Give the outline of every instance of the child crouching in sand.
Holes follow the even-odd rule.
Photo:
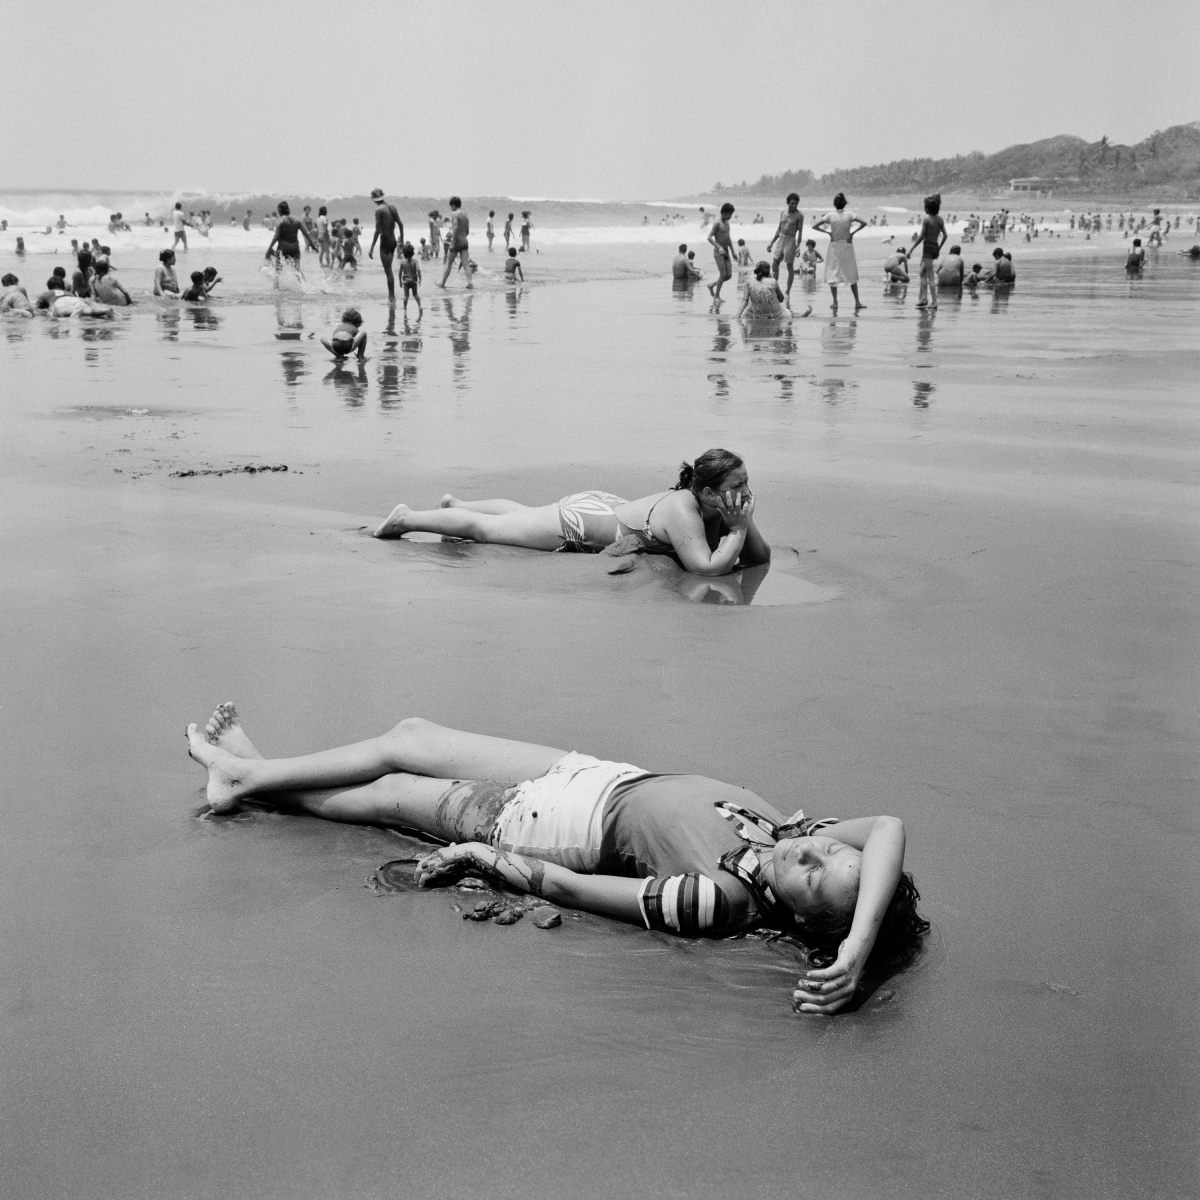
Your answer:
[[[349,308],[343,313],[341,324],[334,330],[329,339],[321,339],[322,345],[340,361],[355,353],[361,361],[365,359],[367,336],[361,329],[363,318],[355,308]]]
[[[524,283],[523,271],[517,256],[517,248],[510,247],[504,265],[505,281],[508,286],[514,286],[519,281]]]

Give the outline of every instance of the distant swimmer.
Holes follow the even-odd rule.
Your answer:
[[[111,272],[109,264],[105,261],[96,264],[93,288],[95,297],[100,302],[117,307],[128,306],[134,303],[132,297]]]
[[[509,247],[504,264],[505,283],[509,286],[515,286],[518,281],[524,282],[523,271],[518,256],[517,249]]]
[[[361,328],[364,319],[356,308],[348,308],[343,312],[341,322],[334,330],[328,339],[322,338],[321,343],[336,359],[343,360],[356,354],[360,361],[364,360],[366,355],[367,335]]]
[[[317,252],[318,248],[301,222],[290,215],[290,207],[287,201],[280,201],[277,207],[279,217],[270,243],[264,257],[269,260],[274,255],[276,260],[277,286],[279,269],[285,261],[292,266],[298,276],[303,277],[300,270],[301,255],[300,238],[304,239],[311,251]]]
[[[14,253],[20,257],[24,257],[26,253],[24,238],[19,235],[16,239],[15,249]]]
[[[1140,272],[1143,268],[1145,260],[1145,251],[1140,238],[1135,238],[1126,259],[1125,268],[1127,272]]]
[[[751,320],[777,320],[790,318],[792,314],[787,304],[788,297],[781,291],[773,273],[772,264],[761,260],[755,267],[753,280],[748,282],[741,306],[737,314],[739,318],[745,315]],[[801,316],[806,317],[812,313],[811,304]]]
[[[700,227],[702,231],[707,228],[708,228],[712,221],[712,214],[708,213],[703,205],[699,209],[701,219],[700,222]]]
[[[57,231],[60,233],[64,232],[69,226],[69,224],[66,220],[64,214],[60,214],[56,226]]]
[[[505,243],[506,249],[510,246],[513,234],[514,213],[510,212],[507,216],[503,230],[503,236]]]
[[[191,223],[183,213],[181,202],[176,202],[172,216],[173,239],[172,248],[181,243],[186,252],[188,248],[186,229]]]
[[[770,561],[770,549],[753,522],[754,500],[743,459],[729,451],[714,448],[683,468],[675,488],[630,501],[600,490],[572,494],[553,504],[531,507],[506,499],[465,502],[447,494],[438,509],[418,512],[399,504],[374,533],[377,538],[395,538],[411,532],[429,532],[478,542],[519,546],[537,550],[599,552],[626,538],[632,552],[675,554],[687,571],[702,575],[723,575],[739,566],[759,565]]]
[[[1191,248],[1176,252],[1181,256],[1187,257],[1192,261],[1200,261],[1200,244],[1194,244]]]
[[[506,891],[655,931],[655,935],[729,937],[760,928],[792,936],[809,948],[809,964],[790,998],[797,1013],[830,1015],[852,1002],[867,971],[893,971],[915,959],[930,925],[918,911],[919,892],[904,865],[906,837],[903,821],[891,816],[812,819],[777,808],[744,788],[699,775],[663,774],[562,749],[450,728],[410,716],[379,737],[299,757],[266,759],[247,736],[233,703],[223,703],[204,726],[187,725],[188,755],[207,772],[207,800],[212,814],[234,813],[246,802],[327,820],[416,832],[443,845],[416,862],[415,881],[422,887],[451,885],[468,873]],[[376,876],[386,887],[391,864],[382,865]]]
[[[490,210],[488,216],[486,230],[486,235],[489,253],[493,250],[493,244],[495,236],[494,224],[495,210]]]
[[[913,235],[912,246],[913,251],[919,242],[922,246],[919,296],[917,307],[938,307],[937,287],[938,283],[937,261],[948,236],[944,219],[940,217],[940,193],[927,196],[924,202],[925,215],[917,232]]]
[[[903,246],[898,246],[893,254],[885,261],[883,266],[885,282],[890,283],[902,283],[907,284],[910,280],[908,269],[908,250]]]
[[[735,206],[727,201],[721,207],[719,220],[713,222],[707,241],[713,248],[718,275],[717,279],[707,287],[715,302],[720,300],[720,294],[723,284],[732,277],[732,267],[734,254],[730,228],[730,219],[735,211]]]
[[[745,239],[738,239],[736,253],[736,264],[739,268],[743,268],[751,266],[753,261],[752,257],[745,243]]]
[[[801,257],[801,274],[815,277],[818,263],[824,262],[824,258],[816,248],[816,243],[814,239],[808,239],[805,243],[805,249]]]
[[[179,298],[180,289],[175,271],[176,256],[174,250],[166,249],[159,254],[159,264],[154,273],[153,295],[164,298],[170,297]]]
[[[937,281],[939,287],[958,289],[962,287],[965,276],[965,264],[961,254],[961,246],[955,245],[950,248],[946,257],[938,268]]]
[[[469,255],[469,218],[462,208],[460,197],[454,196],[448,201],[451,210],[450,225],[450,241],[443,276],[438,286],[444,288],[456,260],[467,275],[466,289],[473,289],[472,273]]]
[[[419,286],[422,281],[422,274],[411,243],[406,242],[403,247],[401,260],[398,271],[403,297],[402,304],[406,315],[410,295],[416,301],[419,319],[423,314],[423,308],[419,292]],[[424,252],[424,239],[421,246]]]
[[[861,301],[858,289],[858,270],[853,238],[858,231],[866,227],[867,223],[846,209],[847,201],[844,193],[839,192],[833,199],[834,210],[826,214],[811,227],[814,231],[827,233],[830,239],[825,267],[824,281],[830,288],[832,300],[831,307],[834,316],[838,311],[837,288],[842,285],[849,285],[854,298],[856,313],[865,307]]]
[[[523,220],[520,229],[520,248],[523,253],[528,253],[531,248],[531,234],[533,226],[531,218],[531,212],[528,210],[522,210],[522,216]]]
[[[395,303],[395,291],[392,264],[397,245],[404,244],[404,230],[402,221],[394,204],[386,202],[382,189],[376,188],[371,191],[371,198],[375,205],[375,231],[367,256],[372,259],[377,241],[380,252],[380,261],[385,273],[387,285],[389,302]]]
[[[798,207],[799,197],[797,193],[793,192],[786,197],[786,208],[781,211],[777,228],[766,248],[769,255],[778,242],[772,261],[772,275],[778,281],[781,262],[786,262],[788,271],[786,294],[789,298],[794,279],[794,260],[803,234],[804,218]]]
[[[247,209],[246,214],[242,222],[243,229],[248,232],[251,228],[252,210]]]
[[[442,245],[440,219],[440,212],[435,209],[428,213],[430,238],[429,243],[432,256],[435,260],[440,260],[442,253]],[[510,215],[510,226],[511,224],[511,213]]]

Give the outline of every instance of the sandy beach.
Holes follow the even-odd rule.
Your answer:
[[[1196,1015],[1197,450],[1198,268],[1175,255],[1183,236],[1128,280],[1120,240],[1013,248],[1020,276],[1009,296],[948,297],[934,316],[877,282],[880,242],[862,248],[864,313],[829,318],[827,288],[795,289],[816,312],[788,329],[751,330],[668,280],[670,245],[552,246],[524,264],[532,285],[506,294],[494,254],[476,296],[424,286],[425,320],[390,324],[373,263],[358,286],[371,360],[338,368],[319,344],[347,296],[270,292],[253,251],[191,252],[187,270],[216,260],[229,282],[223,299],[194,310],[145,301],[106,324],[5,320],[0,351],[0,641],[3,762],[0,1190],[14,1197],[174,1198],[726,1196],[778,1189],[813,1197],[1184,1197],[1195,1187],[1200,1032]],[[926,955],[851,1013],[826,1020],[792,1015],[795,953],[756,939],[692,943],[584,915],[550,931],[464,922],[454,890],[376,895],[363,881],[408,843],[386,832],[263,813],[203,820],[203,773],[184,755],[183,726],[231,698],[265,754],[290,754],[358,739],[412,715],[668,770],[710,774],[812,815],[899,814],[932,932]],[[679,462],[721,444],[746,457],[772,567],[719,582],[688,577],[664,559],[610,576],[611,559],[424,540],[381,543],[367,533],[399,501],[432,506],[444,492],[546,503],[585,487],[638,496],[673,483]],[[134,292],[146,288],[152,253],[113,257]],[[697,228],[680,231],[713,274]],[[35,277],[6,247],[0,267]]]

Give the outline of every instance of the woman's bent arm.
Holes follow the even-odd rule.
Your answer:
[[[771,557],[770,545],[764,539],[751,518],[748,525],[746,537],[741,556],[741,562],[748,566],[762,565],[770,561]]]
[[[832,1013],[845,1005],[853,996],[900,878],[905,848],[905,834],[902,821],[889,815],[860,820],[828,828],[827,835],[860,847],[862,851],[859,890],[851,929],[839,948],[837,959],[830,967],[808,971],[794,994],[802,1012]],[[819,991],[813,991],[807,985],[816,982],[823,984]]]
[[[639,924],[643,923],[638,896],[644,880],[617,876],[581,874],[554,864],[493,848],[478,842],[452,845],[433,852],[418,864],[418,881],[421,887],[448,881],[470,869],[515,889],[564,906]]]

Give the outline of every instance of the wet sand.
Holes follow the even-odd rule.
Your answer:
[[[428,299],[422,328],[381,335],[385,309],[367,302],[372,361],[338,372],[314,339],[336,310],[329,300],[230,303],[176,319],[146,306],[106,327],[6,322],[0,392],[4,804],[0,1180],[7,1195],[169,1197],[726,1195],[782,1186],[800,1196],[1184,1196],[1195,1186],[1198,1058],[1195,864],[1197,273],[1166,253],[1143,280],[1067,255],[1024,273],[1011,298],[945,299],[935,318],[870,282],[863,315],[829,320],[826,299],[787,336],[748,337],[732,317],[708,314],[706,292],[676,296],[630,253],[627,278],[539,287]],[[551,931],[463,922],[454,891],[374,896],[363,880],[402,843],[392,834],[261,813],[203,822],[200,770],[184,756],[182,727],[233,698],[263,751],[288,754],[359,738],[409,714],[735,782],[810,814],[901,814],[933,934],[926,957],[849,1016],[803,1020],[789,1011],[795,958],[756,940],[689,944],[584,916]],[[717,443],[745,454],[775,562],[767,576],[722,593],[648,564],[609,576],[610,560],[447,543],[374,541],[363,532],[399,501],[433,505],[444,491],[544,502],[586,486],[635,496],[669,484],[679,461]],[[176,477],[249,464],[288,465],[288,472]]]

